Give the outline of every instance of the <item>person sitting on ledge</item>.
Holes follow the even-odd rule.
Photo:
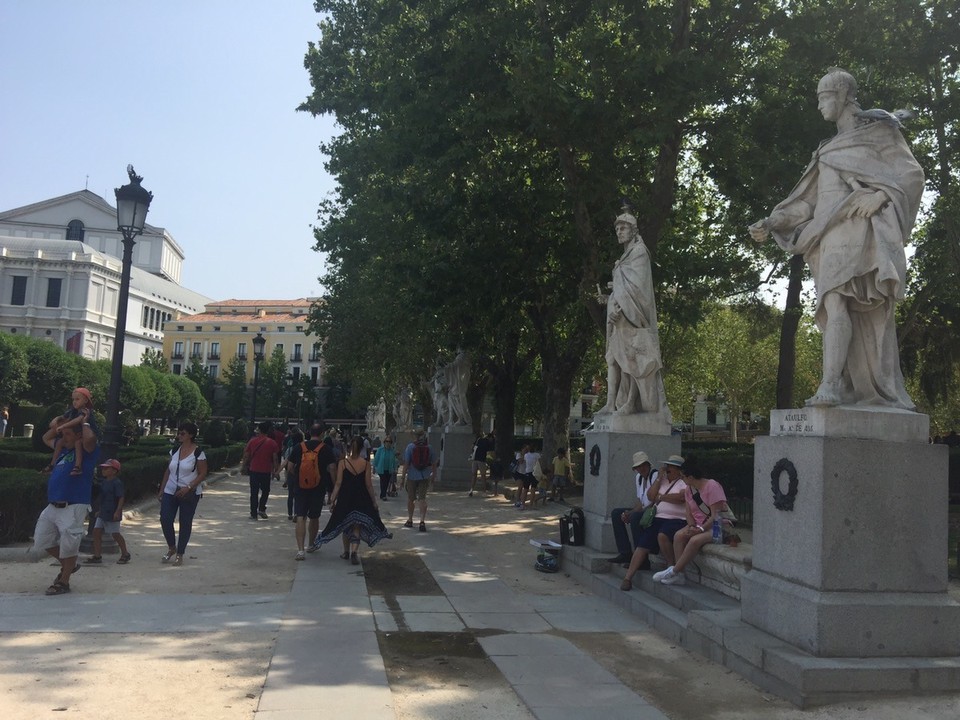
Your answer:
[[[712,541],[712,522],[728,507],[723,487],[714,479],[706,479],[695,460],[688,458],[681,468],[687,486],[684,493],[686,509],[686,527],[676,533],[674,537],[674,552],[677,559],[675,564],[653,575],[653,580],[666,584],[685,584],[684,569],[696,556],[702,547]]]
[[[618,553],[615,557],[607,558],[610,563],[626,563],[630,561],[634,551],[634,546],[638,546],[639,540],[644,531],[639,525],[644,509],[653,502],[647,492],[656,484],[658,473],[652,470],[652,466],[646,453],[641,450],[633,454],[632,465],[637,499],[632,508],[622,507],[614,508],[611,512],[611,524]],[[629,524],[634,545],[631,545],[627,532],[627,524]]]
[[[651,525],[643,531],[636,541],[636,548],[629,563],[628,570],[621,585],[621,590],[628,591],[632,589],[632,578],[643,567],[649,568],[649,553],[659,551],[669,565],[674,563],[673,541],[676,534],[686,527],[685,484],[681,470],[685,460],[677,455],[673,455],[660,463],[661,467],[657,481],[653,483],[648,491],[648,499],[657,506],[657,513]]]

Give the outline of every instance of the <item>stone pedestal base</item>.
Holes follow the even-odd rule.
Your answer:
[[[611,510],[616,507],[632,507],[636,500],[636,488],[632,466],[633,453],[641,450],[647,453],[656,470],[658,461],[680,452],[681,439],[679,435],[671,435],[669,425],[664,432],[642,434],[627,432],[591,431],[585,432],[584,509],[586,546],[602,552],[616,553],[610,517]],[[591,465],[596,466],[597,475],[592,474]],[[648,427],[662,431],[662,425]]]
[[[817,657],[957,656],[960,652],[960,606],[947,596],[947,448],[915,440],[926,418],[912,413],[870,411],[869,416],[850,408],[810,408],[791,412],[805,417],[771,425],[776,436],[757,438],[754,475],[753,569],[741,582],[741,619]],[[852,435],[861,432],[869,438],[820,435],[826,427]]]
[[[471,428],[467,426],[448,426],[443,429],[442,436],[442,450],[440,454],[440,465],[435,483],[436,487],[442,484],[444,488],[469,487],[471,472],[469,457],[472,450],[475,438]],[[431,432],[431,445],[433,442],[433,432]],[[441,446],[433,445],[434,450]]]

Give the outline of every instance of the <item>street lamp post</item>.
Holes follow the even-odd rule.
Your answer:
[[[264,351],[266,340],[259,331],[252,342],[254,349],[254,356],[255,368],[253,389],[252,400],[250,433],[253,434],[256,424],[256,408],[259,373],[259,366],[264,357]]]
[[[119,411],[126,324],[134,239],[143,232],[146,217],[153,195],[141,186],[142,177],[136,175],[132,165],[128,165],[127,170],[130,182],[115,191],[117,206],[118,229],[123,236],[123,250],[121,280],[118,303],[115,337],[113,349],[111,377],[108,395],[102,450],[105,458],[115,457],[120,443],[121,433],[119,422]]]

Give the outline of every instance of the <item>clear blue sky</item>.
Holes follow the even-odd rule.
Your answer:
[[[303,61],[308,41],[320,38],[312,0],[97,0],[89,3],[64,0],[4,0],[0,7],[0,211],[80,190],[86,187],[114,204],[113,189],[127,182],[125,167],[131,162],[154,195],[147,222],[167,228],[186,253],[182,284],[213,298],[292,298],[319,294],[324,257],[312,250],[312,228],[320,201],[334,189],[318,146],[334,133],[333,121],[294,110],[311,91]]]

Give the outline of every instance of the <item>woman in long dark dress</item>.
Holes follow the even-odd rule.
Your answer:
[[[340,558],[349,559],[352,564],[359,564],[358,550],[361,540],[371,547],[384,538],[391,539],[393,534],[386,530],[379,515],[377,498],[372,485],[372,469],[365,456],[363,440],[359,435],[352,439],[348,456],[338,462],[335,484],[331,497],[332,514],[325,528],[318,536],[313,546],[317,548],[342,534],[343,550]]]

